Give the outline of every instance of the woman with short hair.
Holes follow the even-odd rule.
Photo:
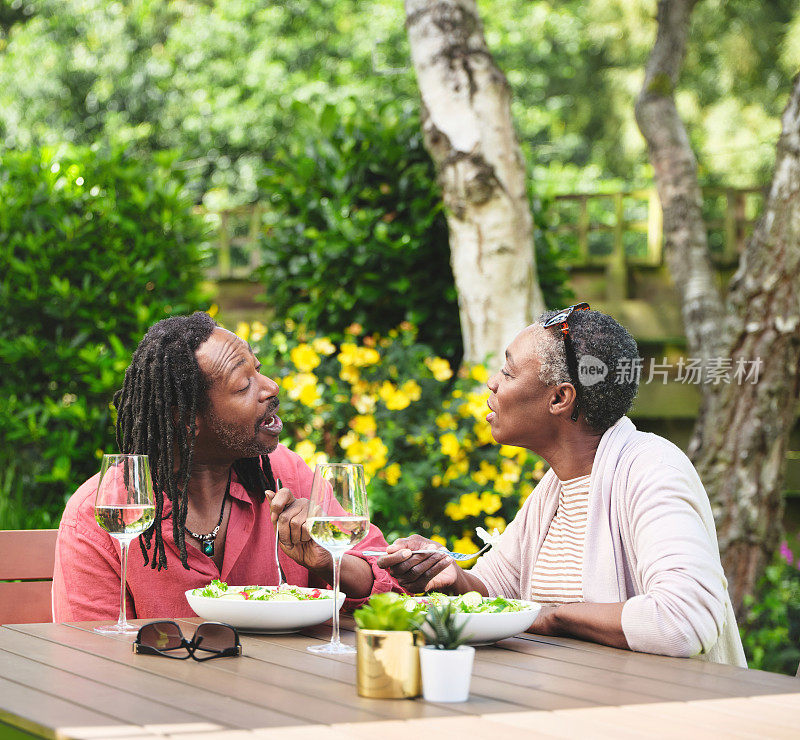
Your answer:
[[[525,447],[541,457],[551,466],[495,545],[467,572],[443,554],[413,554],[431,542],[417,535],[394,542],[378,563],[413,592],[436,590],[459,593],[475,590],[485,595],[534,600],[544,605],[530,631],[542,634],[571,636],[621,648],[746,666],[745,659],[720,559],[713,517],[706,492],[691,462],[677,446],[656,435],[638,431],[626,414],[637,392],[641,362],[634,339],[617,321],[583,303],[558,312],[549,312],[518,334],[508,347],[502,369],[489,380],[488,420],[497,443]]]

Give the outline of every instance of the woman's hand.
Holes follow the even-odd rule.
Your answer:
[[[553,606],[542,606],[533,624],[528,628],[527,632],[534,633],[542,635],[557,636],[554,620],[555,614],[557,607]]]
[[[433,590],[444,591],[452,589],[459,579],[460,569],[450,557],[443,552],[433,553],[414,554],[414,550],[439,548],[438,543],[415,534],[409,537],[399,539],[388,546],[386,555],[379,558],[377,562],[378,566],[388,571],[402,587],[412,593],[421,593]]]

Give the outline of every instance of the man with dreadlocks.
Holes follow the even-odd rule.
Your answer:
[[[323,586],[332,580],[331,556],[310,538],[306,522],[313,473],[300,457],[277,442],[282,426],[278,411],[278,384],[260,373],[260,364],[247,343],[218,325],[204,312],[189,316],[167,318],[151,327],[137,348],[114,401],[118,414],[116,434],[120,452],[149,455],[156,499],[155,524],[140,539],[140,548],[131,548],[127,572],[127,615],[139,618],[193,616],[183,593],[217,578],[237,585],[278,583],[279,573],[274,557],[276,530],[280,546],[279,562],[288,583],[301,586]],[[53,613],[55,621],[116,619],[119,610],[120,550],[118,543],[94,522],[94,502],[98,475],[84,483],[68,501],[59,529],[53,585]],[[350,599],[364,599],[372,593],[391,590],[395,582],[370,558],[349,552],[341,564],[341,587]],[[386,541],[373,525],[360,549],[386,548]]]

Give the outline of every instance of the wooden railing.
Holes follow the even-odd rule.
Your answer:
[[[557,196],[546,218],[558,235],[566,238],[567,260],[578,265],[605,265],[618,261],[634,265],[657,266],[662,264],[662,212],[659,199],[655,189],[595,194],[574,194]],[[712,258],[718,265],[728,265],[735,262],[761,211],[764,192],[761,188],[736,189],[732,188],[708,187],[703,189],[703,210]]]
[[[615,294],[624,282],[627,266],[655,267],[662,265],[662,211],[655,189],[593,194],[573,194],[557,196],[549,208],[547,221],[564,248],[565,260],[575,266],[604,266],[608,274],[610,295]],[[712,258],[721,267],[733,265],[751,231],[763,205],[763,189],[754,188],[744,189],[709,187],[703,189],[704,209]],[[262,218],[266,205],[258,203],[212,213],[205,212],[214,223],[216,235],[208,276],[214,279],[249,278],[259,263],[259,239],[264,229]]]

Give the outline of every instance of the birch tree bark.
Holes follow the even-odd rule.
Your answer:
[[[434,160],[446,210],[450,236],[451,260],[458,296],[465,362],[483,362],[488,354],[500,359],[513,336],[545,309],[538,282],[533,244],[533,226],[526,190],[524,162],[511,119],[509,84],[488,51],[475,0],[405,0],[406,25],[422,103],[422,127],[426,147]]]
[[[703,401],[689,451],[711,500],[729,589],[737,614],[742,617],[743,595],[753,592],[757,579],[779,545],[786,443],[793,424],[798,394],[798,366],[800,358],[800,81],[798,77],[783,117],[774,175],[762,218],[741,257],[739,268],[729,287],[728,306],[724,307],[715,285],[708,251],[695,158],[672,97],[684,56],[691,12],[696,0],[658,0],[658,35],[647,65],[645,82],[636,106],[636,119],[647,143],[663,208],[666,258],[683,303],[683,318],[690,354],[703,360],[705,368],[727,373],[730,381],[702,385]]]
[[[739,267],[729,287],[730,345],[725,355],[731,359],[732,374],[746,375],[709,388],[713,398],[695,440],[694,462],[709,493],[714,507],[720,545],[734,605],[740,613],[743,595],[752,592],[755,582],[780,545],[786,444],[796,417],[800,360],[800,79],[798,75],[782,119],[782,132],[777,148],[776,164],[763,214],[741,256]]]
[[[715,283],[715,276],[709,256],[706,229],[702,213],[702,195],[697,176],[697,164],[686,130],[675,105],[674,92],[684,59],[691,12],[697,0],[659,0],[657,15],[658,26],[657,37],[646,67],[645,81],[635,106],[637,124],[647,143],[657,188],[663,211],[663,227],[665,258],[682,300],[682,316],[689,354],[704,361],[719,356],[726,343],[721,330],[725,311]]]

